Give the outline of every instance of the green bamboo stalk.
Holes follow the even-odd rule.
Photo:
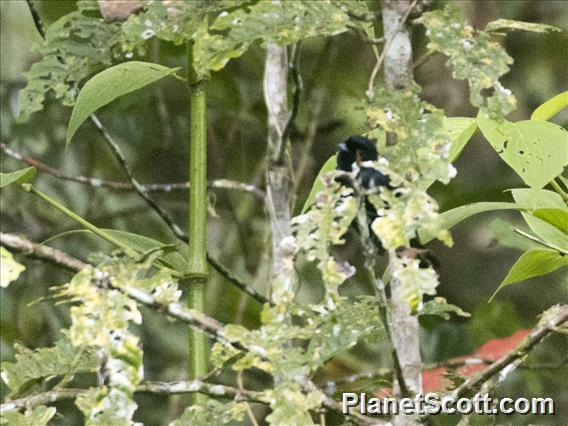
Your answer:
[[[207,205],[207,174],[206,170],[207,160],[206,131],[206,102],[205,81],[199,78],[193,66],[193,45],[190,41],[187,48],[188,71],[188,80],[190,92],[190,149],[189,170],[191,186],[190,188],[189,207],[188,245],[189,249],[185,283],[187,283],[187,300],[188,308],[203,311],[204,305],[204,289],[209,277],[206,249]],[[191,329],[189,333],[189,379],[196,379],[207,373],[207,343],[206,336],[201,332]],[[207,400],[205,395],[196,393],[191,395],[191,400],[193,404]]]

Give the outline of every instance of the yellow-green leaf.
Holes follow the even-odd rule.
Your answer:
[[[467,143],[471,138],[477,129],[477,123],[475,118],[463,117],[446,117],[444,121],[444,127],[452,139],[452,143],[449,155],[449,160],[452,162],[459,156]]]
[[[563,109],[568,106],[568,91],[567,91],[553,97],[541,105],[535,110],[531,116],[531,120],[540,121],[547,121]]]
[[[562,255],[557,251],[549,249],[539,248],[530,250],[522,255],[516,262],[493,295],[490,300],[491,301],[498,292],[503,288],[509,285],[535,277],[550,273],[564,266],[568,266],[568,256]]]
[[[25,270],[25,267],[14,260],[13,255],[3,247],[0,247],[0,287],[4,288],[17,279],[21,273],[21,272]]]
[[[476,120],[484,136],[505,162],[522,178],[525,183],[533,188],[540,189],[563,172],[564,167],[568,164],[568,132],[559,126],[545,121],[539,121],[527,120],[513,123],[505,120],[499,122],[488,118],[481,113]]]
[[[490,211],[503,210],[509,210],[514,209],[518,210],[523,209],[522,205],[516,203],[504,202],[479,202],[458,207],[447,211],[441,214],[441,228],[450,229],[462,221],[476,214]],[[420,228],[418,231],[419,238],[422,244],[425,244],[434,239],[435,235],[428,229]]]
[[[568,235],[568,211],[560,209],[552,208],[543,208],[533,211],[532,215],[546,222],[555,227],[563,232]]]
[[[19,184],[27,182],[32,179],[36,175],[36,171],[35,167],[29,167],[14,172],[8,173],[0,173],[0,188],[4,188],[4,187],[13,183],[17,183]]]
[[[516,202],[525,206],[529,210],[550,209],[559,209],[564,211],[568,211],[568,209],[559,194],[546,190],[520,189],[513,189],[511,192]],[[555,226],[547,222],[528,213],[521,213],[533,232],[541,239],[556,247],[568,249],[568,236]]]
[[[535,32],[540,33],[544,33],[550,31],[561,31],[561,29],[552,25],[520,21],[505,19],[498,19],[487,24],[485,31],[492,32],[500,31],[517,30]]]
[[[315,202],[315,198],[318,192],[322,191],[325,188],[321,180],[321,179],[324,174],[333,170],[336,168],[336,163],[337,159],[336,155],[332,155],[324,164],[320,170],[314,182],[311,190],[303,206],[301,213],[305,213],[311,205]]]

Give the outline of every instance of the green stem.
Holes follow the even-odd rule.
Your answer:
[[[35,195],[66,215],[67,216],[80,224],[85,228],[92,232],[96,235],[124,251],[125,254],[131,257],[137,257],[138,253],[128,246],[113,237],[103,230],[97,227],[81,217],[44,193],[29,184],[22,184],[22,188],[26,191]]]
[[[187,298],[188,308],[202,312],[204,307],[204,289],[209,277],[206,249],[207,225],[207,181],[206,108],[206,101],[205,82],[198,77],[193,66],[193,45],[189,42],[187,52],[191,115],[190,120],[190,149],[189,170],[191,186],[190,190],[189,207],[188,248],[189,246],[188,262],[184,281],[187,285]],[[206,336],[201,332],[191,329],[189,333],[189,379],[196,379],[207,373],[207,343]],[[193,404],[205,401],[207,399],[206,395],[195,393],[190,397]]]
[[[564,201],[564,202],[568,204],[568,195],[562,188],[555,180],[552,180],[550,183],[551,185],[555,190],[562,198]]]

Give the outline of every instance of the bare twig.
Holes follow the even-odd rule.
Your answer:
[[[163,382],[146,382],[139,385],[135,392],[138,393],[149,393],[159,395],[173,395],[193,393],[197,392],[215,397],[231,398],[237,401],[246,401],[269,404],[269,400],[262,392],[239,389],[229,386],[209,383],[199,380],[191,381]],[[0,412],[18,411],[32,408],[39,405],[44,405],[66,400],[74,400],[89,389],[80,389],[62,388],[6,402],[0,406]]]
[[[549,312],[546,312],[544,317],[539,324],[515,349],[509,352],[493,363],[486,369],[465,381],[452,392],[452,396],[457,399],[471,392],[475,392],[480,386],[495,376],[524,358],[533,348],[560,327],[568,322],[568,305],[558,305]]]
[[[249,404],[245,401],[245,405],[247,413],[247,414],[253,426],[259,426],[254,414],[251,409]],[[242,370],[237,373],[237,383],[239,392],[238,396],[245,392],[243,384],[242,375],[243,377],[243,372]]]
[[[526,238],[543,246],[559,252],[563,254],[564,255],[568,255],[568,250],[566,250],[551,244],[536,237],[528,233],[517,228],[512,228],[514,232]]]
[[[208,254],[207,259],[210,264],[218,271],[218,273],[231,282],[243,291],[264,305],[266,303],[271,304],[273,303],[259,293],[253,288],[246,284],[240,279],[237,277],[230,271],[222,265],[215,259]]]
[[[70,271],[76,271],[82,269],[86,264],[82,261],[76,258],[69,256],[65,253],[55,248],[37,244],[13,234],[0,233],[0,244],[13,250],[34,258],[50,262]]]
[[[45,31],[44,26],[40,17],[32,1],[33,0],[26,0],[27,5],[30,12],[32,16],[33,21],[36,28],[41,37],[45,39]]]
[[[300,66],[301,42],[298,42],[293,45],[290,64],[290,71],[291,71],[294,84],[293,94],[292,109],[282,135],[282,142],[280,146],[277,163],[282,163],[289,138],[299,111],[301,97],[303,90],[303,82],[301,77]]]
[[[396,28],[386,41],[383,50],[376,63],[373,69],[369,80],[367,94],[368,98],[372,99],[374,95],[374,89],[375,81],[376,77],[389,50],[394,40],[398,34],[403,28],[411,12],[416,5],[418,0],[414,0],[408,8],[402,18],[400,19]]]
[[[94,114],[91,114],[90,119],[98,130],[118,161],[120,165],[134,189],[158,215],[170,229],[176,237],[184,241],[187,241],[187,237],[181,229],[174,221],[172,217],[152,198],[138,182],[135,178],[127,163],[125,158],[120,148],[108,131],[102,124]]]
[[[31,165],[42,171],[60,179],[74,182],[91,186],[96,188],[101,187],[119,191],[133,191],[134,187],[131,183],[94,178],[78,175],[69,175],[53,167],[27,155],[16,149],[10,147],[0,141],[0,148],[4,153],[13,158],[24,163]],[[243,191],[264,199],[264,192],[253,185],[231,180],[221,179],[208,182],[209,188],[216,189],[226,189]],[[161,183],[145,184],[140,186],[147,192],[170,192],[182,190],[186,190],[190,188],[190,182],[177,182],[173,183]]]
[[[295,173],[294,193],[296,193],[304,177],[311,155],[311,151],[316,138],[318,126],[323,104],[324,97],[323,93],[316,93],[317,98],[312,109],[312,115],[305,140],[305,145],[303,149],[301,157]]]
[[[422,392],[422,382],[419,326],[417,317],[412,315],[409,304],[405,299],[404,283],[392,276],[390,283],[391,297],[388,312],[388,320],[390,327],[390,336],[393,347],[395,379],[393,386],[395,395],[404,396],[414,395]],[[412,47],[409,33],[404,25],[418,1],[404,1],[384,0],[382,12],[384,35],[387,40],[371,76],[367,94],[369,98],[373,99],[374,80],[381,65],[384,60],[385,68],[384,76],[387,90],[405,90],[412,82]],[[405,426],[417,424],[413,417],[403,414],[399,414],[392,419],[395,426]],[[389,266],[397,258],[396,250],[389,250]],[[383,281],[378,280],[379,287],[384,287]]]
[[[268,141],[267,164],[266,207],[270,218],[272,246],[271,280],[283,272],[284,264],[280,248],[280,242],[290,234],[291,218],[289,197],[290,179],[290,170],[285,161],[280,161],[280,155],[288,142],[283,138],[285,129],[289,122],[290,114],[288,110],[287,89],[288,61],[286,47],[273,43],[266,43],[266,56],[263,83],[264,98],[268,114]]]

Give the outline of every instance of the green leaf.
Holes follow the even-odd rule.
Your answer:
[[[539,209],[532,212],[532,215],[550,224],[563,232],[568,235],[568,211],[562,209],[550,208],[542,208],[544,209]]]
[[[85,372],[96,372],[99,365],[99,360],[95,349],[86,347],[80,351],[70,343],[66,337],[56,342],[54,347],[41,348],[34,351],[16,344],[16,349],[15,362],[4,362],[1,364],[3,381],[9,386],[13,394],[18,392],[29,383],[36,380],[56,376],[61,376],[68,373]]]
[[[14,260],[12,253],[11,253],[3,247],[0,247],[0,287],[4,288],[17,279],[21,273],[21,272],[25,270],[25,267]]]
[[[493,116],[505,116],[516,108],[517,102],[510,90],[504,88],[499,82],[499,78],[508,72],[510,64],[514,61],[500,44],[493,41],[491,35],[484,31],[475,30],[472,26],[462,21],[460,11],[454,6],[449,6],[442,10],[437,10],[424,13],[421,19],[426,28],[426,36],[430,39],[427,47],[430,52],[440,52],[448,56],[448,63],[452,68],[452,74],[454,78],[467,81],[470,88],[470,100],[472,105],[486,110]],[[489,89],[493,91],[492,95],[486,98],[485,94]]]
[[[470,217],[476,214],[485,212],[501,210],[519,210],[524,208],[520,203],[500,202],[479,202],[458,207],[447,211],[441,214],[442,226],[446,229],[450,229],[457,224]],[[417,231],[422,244],[425,244],[435,238],[428,230],[421,228]]]
[[[546,190],[515,189],[511,191],[516,202],[525,206],[530,210],[550,209],[559,209],[564,211],[568,211],[568,207],[564,203],[560,195],[554,192]],[[528,213],[522,213],[523,217],[531,229],[538,237],[554,246],[561,248],[568,248],[568,236],[556,227]]]
[[[257,40],[264,42],[270,41],[282,45],[287,45],[309,37],[334,35],[342,32],[347,31],[350,20],[347,14],[338,7],[330,2],[313,2],[287,1],[281,2],[259,1],[246,7],[236,9],[228,13],[220,13],[212,24],[209,31],[202,25],[194,35],[194,65],[199,74],[204,74],[211,70],[216,71],[222,69],[230,59],[241,56]]]
[[[543,121],[535,121],[527,120],[514,123],[506,121],[500,122],[490,119],[480,114],[477,120],[479,126],[485,137],[501,157],[523,180],[526,184],[534,188],[540,189],[563,172],[564,167],[568,164],[568,132],[555,124]]]
[[[533,112],[531,116],[531,120],[540,121],[547,121],[555,115],[560,111],[568,106],[568,91],[566,91],[553,97],[541,105]]]
[[[103,231],[109,234],[114,238],[125,244],[142,255],[150,250],[169,247],[170,246],[148,237],[133,233],[110,229],[103,229]],[[185,271],[187,264],[187,259],[180,253],[185,253],[188,247],[184,244],[180,244],[180,248],[176,251],[171,251],[159,257],[158,261],[168,268],[173,269],[180,272]]]
[[[522,255],[516,262],[490,299],[490,302],[501,289],[509,285],[535,277],[550,273],[564,266],[568,266],[568,256],[564,256],[554,250],[537,248],[530,250]]]
[[[0,173],[0,189],[15,182],[19,184],[25,183],[31,180],[35,176],[36,172],[35,167],[28,167],[15,172],[7,173]]]
[[[324,185],[322,181],[322,176],[326,173],[336,169],[337,156],[333,154],[324,164],[318,173],[317,177],[315,179],[309,194],[304,204],[301,212],[302,214],[306,212],[310,206],[314,204],[315,200],[317,194],[324,189]]]
[[[449,158],[451,162],[455,161],[462,151],[477,129],[477,124],[476,119],[465,117],[446,117],[444,121],[444,127],[453,141],[450,149]]]
[[[102,106],[106,105],[119,97],[139,89],[176,72],[180,68],[169,68],[158,64],[135,61],[131,61],[111,67],[97,74],[88,81],[81,90],[77,98],[68,127],[66,142],[66,146],[68,146],[74,134],[81,124],[93,113]]]
[[[561,29],[557,27],[550,25],[538,23],[527,22],[505,19],[498,19],[487,24],[485,31],[489,32],[493,32],[513,30],[529,31],[531,32],[544,33],[550,31],[561,31]]]
[[[16,411],[9,411],[1,413],[0,423],[4,424],[5,423],[11,426],[47,426],[49,421],[56,413],[56,409],[54,407],[38,406],[27,410],[23,413]]]

